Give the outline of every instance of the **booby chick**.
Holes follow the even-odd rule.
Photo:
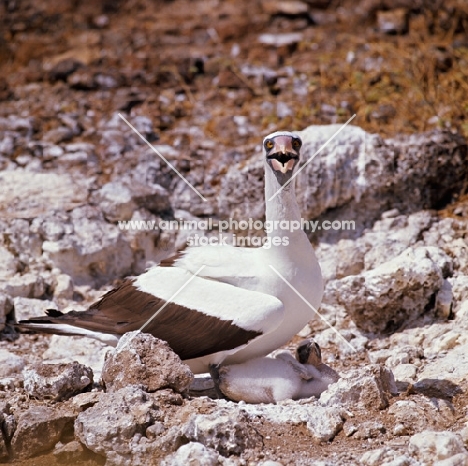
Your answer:
[[[323,283],[319,264],[307,235],[302,229],[284,229],[283,224],[301,224],[301,216],[295,195],[293,173],[299,164],[302,141],[297,134],[286,131],[278,131],[267,136],[262,143],[265,174],[265,216],[272,228],[267,231],[269,247],[244,248],[227,245],[215,246],[189,247],[137,277],[126,279],[121,286],[110,291],[86,310],[65,313],[50,309],[46,316],[18,322],[17,327],[21,332],[50,333],[92,337],[114,346],[125,332],[140,330],[166,341],[170,346],[190,367],[194,373],[207,373],[211,365],[243,363],[253,358],[265,356],[284,345],[312,319],[320,305],[323,292]]]
[[[223,395],[234,401],[244,401],[248,403],[274,403],[282,400],[308,398],[313,396],[317,397],[333,383],[339,379],[339,375],[330,367],[322,362],[320,346],[312,339],[306,339],[298,345],[295,358],[287,351],[278,352],[274,357],[268,357],[256,358],[240,365],[229,365],[221,366],[218,370],[218,378],[219,388]]]

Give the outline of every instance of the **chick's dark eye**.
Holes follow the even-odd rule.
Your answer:
[[[268,150],[272,149],[274,145],[272,141],[271,140],[267,140],[266,142],[265,140],[264,147]]]

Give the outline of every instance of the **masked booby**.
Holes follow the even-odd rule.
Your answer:
[[[120,336],[129,331],[142,330],[168,342],[171,347],[190,367],[194,373],[206,373],[211,365],[241,363],[250,359],[266,355],[285,344],[312,319],[321,302],[323,287],[320,267],[310,242],[303,230],[287,231],[281,227],[281,221],[300,221],[301,217],[291,176],[299,163],[302,141],[295,133],[279,131],[267,136],[263,142],[265,174],[266,218],[273,227],[267,234],[271,241],[269,248],[245,248],[230,246],[212,246],[190,247],[134,278],[129,278],[120,286],[107,293],[85,311],[63,313],[59,311],[49,311],[47,316],[21,321],[16,325],[21,332],[50,333],[69,335],[83,335],[101,340],[115,346]]]
[[[223,365],[218,369],[215,379],[222,394],[234,401],[244,401],[250,403],[273,403],[287,399],[293,399],[308,398],[313,396],[319,397],[321,393],[327,389],[330,384],[336,382],[339,378],[338,374],[330,367],[322,363],[320,346],[312,339],[308,339],[298,345],[295,358],[287,351],[278,352],[274,357],[262,357],[252,359],[242,364]]]

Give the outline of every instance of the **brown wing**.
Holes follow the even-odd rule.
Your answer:
[[[74,311],[64,314],[50,311],[48,317],[32,319],[28,321],[20,321],[19,324],[32,323],[47,323],[66,324],[94,331],[119,335],[132,331],[140,329],[168,342],[172,349],[183,359],[191,359],[221,351],[233,349],[247,343],[263,333],[255,331],[247,330],[233,324],[231,320],[222,320],[193,309],[165,301],[151,294],[138,290],[134,285],[134,280],[127,280],[119,287],[112,290],[107,293],[87,310],[82,312]]]

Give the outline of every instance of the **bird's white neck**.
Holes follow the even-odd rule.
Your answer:
[[[266,234],[270,237],[282,237],[287,236],[291,237],[298,236],[302,236],[307,239],[305,233],[300,229],[293,231],[284,228],[285,223],[282,228],[279,222],[284,221],[290,222],[295,221],[301,222],[301,214],[295,196],[294,180],[283,189],[281,187],[270,167],[267,166],[265,170],[265,184],[266,206],[266,220],[272,222],[278,221],[272,230]]]

